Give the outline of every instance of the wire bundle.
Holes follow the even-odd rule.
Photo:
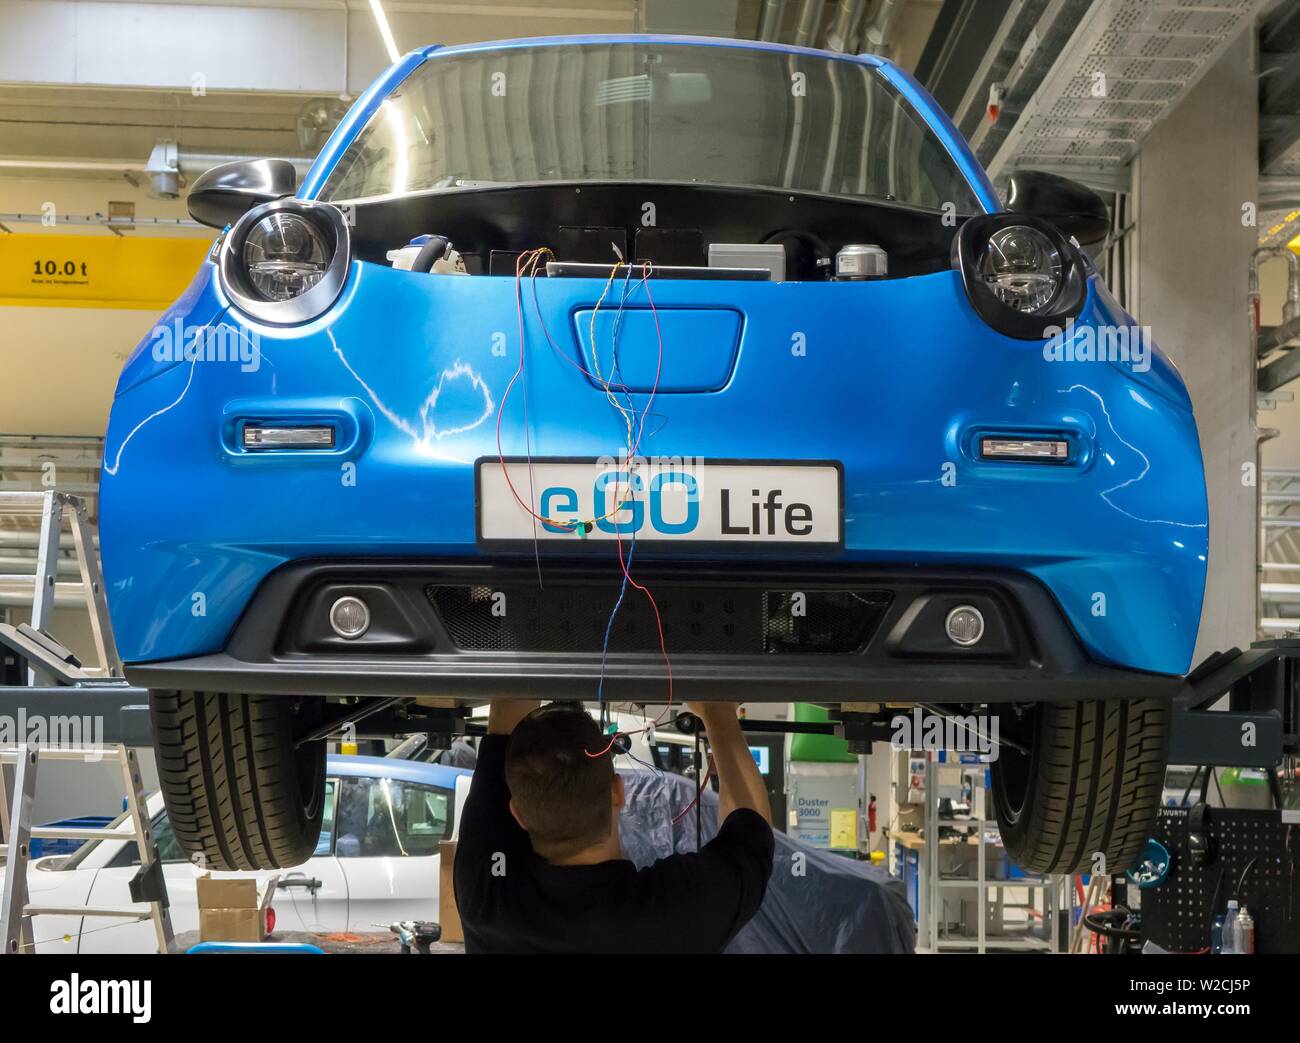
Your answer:
[[[663,364],[664,346],[658,314],[648,282],[653,268],[647,261],[640,266],[640,280],[633,281],[634,266],[621,261],[614,264],[591,316],[588,332],[595,374],[555,343],[542,314],[536,283],[537,274],[545,261],[555,256],[547,247],[523,251],[516,260],[516,306],[519,340],[518,364],[501,397],[496,424],[498,461],[512,497],[532,517],[539,586],[541,573],[536,527],[538,523],[585,537],[597,523],[616,517],[633,497],[631,474],[645,434],[646,422],[656,397]],[[527,337],[522,283],[528,277],[537,323],[552,351],[599,387],[621,420],[626,434],[625,457],[629,471],[627,483],[615,482],[615,505],[598,517],[579,520],[550,518],[534,510],[535,496],[527,372]],[[618,337],[626,304],[637,289],[644,290],[654,322],[658,354],[654,381],[643,408],[637,410],[632,390],[619,379]],[[596,693],[602,727],[606,721],[604,684],[611,634],[629,585],[647,598],[654,616],[667,677],[667,704],[656,725],[673,706],[673,675],[659,607],[650,588],[634,579],[631,571],[637,536],[633,530],[625,557],[620,523],[613,526],[621,576],[618,595],[610,612],[603,638],[600,673]],[[502,444],[502,424],[507,401],[516,383],[520,383],[524,401],[525,453],[528,467],[530,503],[524,500],[511,479]],[[609,376],[603,372],[595,329],[598,316],[621,270],[625,273],[612,332]],[[591,758],[605,755],[614,747],[614,734],[600,751],[586,751]],[[623,734],[634,735],[654,727],[650,726]]]

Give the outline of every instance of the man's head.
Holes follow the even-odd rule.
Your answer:
[[[617,816],[623,801],[622,782],[613,770],[613,750],[605,752],[610,738],[602,734],[594,719],[578,704],[552,703],[532,711],[517,725],[511,735],[506,756],[506,775],[511,795],[511,812],[529,835],[535,852],[551,861],[562,861],[603,844],[617,843]]]

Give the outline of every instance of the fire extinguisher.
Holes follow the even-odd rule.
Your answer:
[[[877,828],[877,811],[876,796],[870,793],[868,809],[868,829],[869,835],[874,833]]]

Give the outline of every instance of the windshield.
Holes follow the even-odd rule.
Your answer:
[[[327,201],[353,200],[433,189],[557,181],[641,180],[751,186],[885,200],[939,210],[949,203],[962,215],[981,212],[973,192],[940,141],[879,71],[862,63],[819,56],[721,46],[605,43],[508,48],[431,58],[388,96],[335,166],[320,196]]]

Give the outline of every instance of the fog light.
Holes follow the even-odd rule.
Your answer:
[[[330,610],[329,621],[332,628],[337,635],[348,640],[357,639],[366,633],[370,624],[370,613],[365,603],[356,597],[346,596],[336,600]]]
[[[982,614],[973,606],[963,605],[953,608],[947,615],[945,625],[947,635],[951,641],[960,646],[967,647],[977,644],[984,635],[985,625]]]

